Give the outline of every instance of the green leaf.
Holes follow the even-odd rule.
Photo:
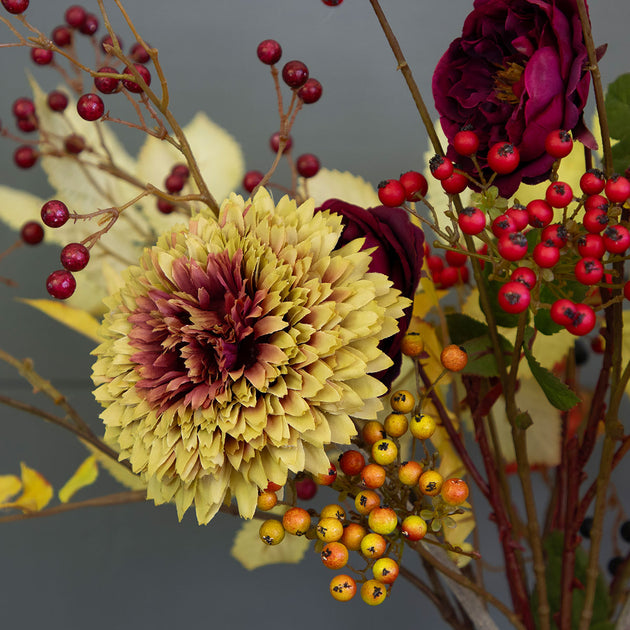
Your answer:
[[[605,102],[611,137],[620,140],[613,148],[613,166],[616,172],[623,173],[630,163],[630,72],[620,76],[608,86]]]
[[[551,372],[539,364],[525,343],[523,349],[532,374],[540,386],[548,401],[555,407],[565,412],[573,407],[582,400],[564,383]],[[533,333],[533,329],[528,329],[528,334],[526,334],[526,339],[531,337]]]

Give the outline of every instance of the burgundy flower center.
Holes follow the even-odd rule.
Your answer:
[[[522,76],[524,71],[524,66],[515,62],[509,62],[495,73],[493,77],[494,81],[494,91],[497,98],[501,101],[513,104],[518,104],[524,88]]]

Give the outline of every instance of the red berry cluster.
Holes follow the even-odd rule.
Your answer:
[[[189,168],[184,164],[175,164],[172,168],[169,174],[164,181],[164,187],[166,191],[172,195],[179,195],[184,188],[190,176]],[[157,203],[157,207],[160,212],[164,214],[169,214],[175,210],[175,204],[163,198],[158,198]]]

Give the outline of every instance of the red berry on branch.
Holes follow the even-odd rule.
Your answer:
[[[272,65],[278,62],[282,54],[282,49],[279,43],[275,40],[271,39],[261,41],[257,48],[257,56],[261,62],[267,65]]]
[[[511,261],[521,260],[527,253],[528,243],[526,236],[521,232],[514,232],[502,235],[497,242],[497,248],[500,256],[506,260]]]
[[[550,223],[553,218],[553,210],[549,203],[541,199],[536,199],[527,204],[526,208],[529,219],[529,223],[532,227],[539,228],[543,228],[550,224]]]
[[[606,251],[603,240],[600,234],[588,233],[580,236],[577,241],[577,247],[579,255],[585,258],[594,258],[601,259]]]
[[[552,240],[539,242],[533,249],[532,256],[535,263],[542,268],[552,268],[557,264],[560,258],[560,249],[556,246]]]
[[[95,77],[94,82],[95,87],[100,93],[109,94],[116,92],[119,88],[120,80],[112,77]],[[107,66],[99,68],[97,72],[102,73],[118,74],[118,72],[115,68]]]
[[[552,207],[559,208],[566,208],[573,199],[573,193],[570,185],[564,182],[557,181],[550,184],[546,190],[545,199]]]
[[[601,210],[607,212],[609,208],[609,204],[607,198],[600,194],[595,194],[587,197],[584,203],[585,211],[594,210]]]
[[[428,183],[423,174],[415,171],[408,171],[400,176],[399,180],[405,189],[406,193],[406,201],[417,201],[422,197],[426,196],[428,189]]]
[[[313,154],[302,154],[297,158],[296,165],[297,170],[300,175],[305,178],[310,178],[316,175],[320,168],[320,163],[318,158]]]
[[[495,144],[488,150],[487,161],[489,167],[498,174],[503,175],[513,172],[517,167],[520,161],[520,155],[518,150],[515,146],[508,142],[500,142]]]
[[[151,59],[150,55],[144,47],[140,42],[135,42],[130,49],[129,55],[131,59],[135,62],[140,64],[144,64],[148,63]]]
[[[2,5],[9,13],[14,14],[20,14],[24,12],[28,8],[29,4],[29,0],[2,0]]]
[[[30,98],[24,97],[20,97],[13,102],[12,108],[12,112],[16,118],[21,119],[26,119],[35,116],[35,106],[33,102]]]
[[[41,224],[36,221],[29,221],[23,225],[20,234],[22,241],[29,245],[35,245],[40,243],[44,237],[44,230]]]
[[[593,310],[590,306],[583,304],[575,304],[575,312],[571,322],[565,328],[572,334],[578,336],[584,336],[590,333],[593,329],[596,322],[596,316]]]
[[[506,211],[506,214],[514,221],[517,231],[522,231],[529,223],[529,215],[525,206],[521,206],[523,205],[516,203]]]
[[[51,38],[56,45],[61,48],[71,45],[72,41],[72,31],[66,26],[58,26],[52,31]]]
[[[81,25],[80,24],[79,30],[82,34],[90,36],[94,34],[98,30],[99,22],[97,17],[93,14],[87,12],[85,19]]]
[[[309,76],[309,71],[306,65],[302,62],[298,60],[292,60],[285,64],[282,70],[282,79],[291,89],[297,89],[303,86],[306,82]]]
[[[545,141],[545,149],[547,153],[556,159],[559,159],[567,156],[571,152],[573,145],[572,139],[569,133],[563,130],[555,130],[548,134]]]
[[[596,284],[602,279],[604,272],[604,267],[601,261],[595,258],[581,258],[576,264],[574,270],[575,277],[580,283],[588,286]]]
[[[440,256],[434,255],[429,255],[425,258],[428,269],[433,273],[438,273],[443,270],[444,266],[444,261]]]
[[[113,37],[108,33],[102,37],[100,41],[100,46],[104,53],[109,54],[109,52],[105,47],[109,46],[113,47],[114,44]],[[116,34],[116,39],[120,48],[123,46],[122,39]],[[132,57],[131,57],[133,61],[138,61]]]
[[[70,243],[63,248],[60,255],[60,259],[63,267],[69,271],[80,271],[86,267],[90,258],[89,250],[85,246],[80,243]]]
[[[299,499],[304,500],[308,500],[312,499],[315,495],[317,491],[317,485],[312,478],[308,477],[304,477],[304,478],[295,482],[296,493]]]
[[[604,245],[608,252],[614,254],[624,254],[630,245],[630,233],[626,227],[622,225],[614,225],[606,228],[604,231],[602,236]]]
[[[76,155],[80,154],[85,148],[86,144],[85,139],[81,136],[77,134],[71,134],[65,138],[64,143],[64,147],[67,153],[71,154]]]
[[[21,118],[16,121],[17,126],[21,131],[25,133],[29,133],[35,131],[38,127],[38,119],[34,116],[28,118]]]
[[[585,212],[583,219],[583,225],[587,231],[593,234],[599,234],[607,227],[609,220],[607,212],[599,209],[592,209]]]
[[[362,453],[356,450],[348,450],[341,454],[338,461],[339,466],[343,473],[349,476],[358,475],[365,466],[365,459]]]
[[[276,154],[280,148],[281,133],[278,131],[271,135],[269,142],[271,150]],[[292,148],[293,142],[292,138],[290,135],[286,137],[286,141],[285,145],[283,149],[283,153],[290,150]]]
[[[526,286],[530,290],[535,286],[537,279],[535,272],[529,267],[519,267],[513,271],[510,277],[510,281],[519,282]]]
[[[69,211],[66,205],[62,201],[56,200],[49,200],[41,207],[41,219],[46,226],[53,228],[61,227],[66,223],[69,217]]]
[[[185,178],[182,177],[176,174],[171,173],[165,180],[165,189],[170,193],[178,193],[183,189],[186,182]]]
[[[338,5],[342,4],[343,0],[322,0],[323,3],[328,6],[333,7],[340,6]]]
[[[566,245],[568,238],[568,232],[566,228],[563,224],[553,224],[544,228],[541,235],[541,240],[544,241],[551,240],[555,246],[561,248]]]
[[[550,311],[550,318],[557,324],[565,327],[571,324],[576,314],[576,305],[571,300],[562,298],[556,301],[552,304]]]
[[[43,48],[31,48],[30,54],[32,61],[38,65],[49,65],[53,60],[53,51]]]
[[[65,110],[68,104],[68,99],[67,95],[63,92],[55,90],[49,93],[47,97],[47,103],[49,108],[53,111],[57,112],[61,112]]]
[[[625,177],[615,173],[607,180],[605,187],[605,193],[607,197],[612,203],[621,204],[625,203],[630,196],[630,181]]]
[[[14,162],[19,168],[26,169],[31,168],[37,161],[39,155],[33,147],[26,145],[21,145],[14,151],[13,158]]]
[[[382,180],[378,185],[378,197],[382,204],[388,207],[396,207],[401,205],[404,203],[406,196],[406,191],[402,184],[396,179]]]
[[[453,142],[453,146],[458,153],[463,156],[470,156],[476,153],[480,143],[479,138],[475,132],[471,130],[460,130],[454,137]]]
[[[158,198],[157,203],[157,210],[163,214],[168,214],[172,213],[175,209],[175,205],[168,201],[162,198]]]
[[[142,64],[135,63],[133,65],[135,69],[148,87],[151,83],[151,75],[149,70]],[[123,82],[124,87],[129,91],[133,93],[141,93],[143,89],[134,79],[124,79]],[[131,75],[131,71],[128,65],[122,73]]]
[[[245,190],[250,193],[255,189],[263,178],[264,174],[259,171],[254,170],[246,173],[243,179],[242,185]]]
[[[57,270],[49,275],[46,282],[46,287],[49,294],[53,297],[59,299],[67,299],[73,294],[76,288],[76,282],[71,272],[64,269],[62,270]]]
[[[580,187],[583,192],[588,195],[593,195],[601,193],[605,189],[606,180],[602,171],[598,169],[590,169],[580,177]]]
[[[189,167],[185,164],[180,163],[173,166],[171,170],[171,174],[176,175],[186,180],[189,178],[190,174]]]
[[[461,171],[455,170],[450,176],[441,180],[441,185],[444,191],[448,194],[454,195],[462,192],[468,187],[468,179]]]
[[[67,24],[74,28],[79,28],[86,19],[87,14],[86,10],[82,7],[78,5],[71,5],[66,11],[64,15]]]
[[[462,209],[458,216],[458,225],[464,234],[473,235],[478,234],[484,230],[486,225],[486,214],[480,209],[475,207],[469,206]]]
[[[500,307],[506,312],[512,314],[520,313],[526,310],[529,306],[531,299],[531,295],[529,290],[523,283],[516,281],[509,281],[500,287],[497,298]]]
[[[105,109],[102,99],[96,94],[92,93],[81,95],[77,103],[77,112],[81,118],[87,121],[93,121],[97,120],[103,116]]]
[[[317,102],[321,98],[322,92],[322,87],[320,82],[313,78],[309,78],[302,87],[300,87],[297,93],[299,98],[306,104],[311,104]]]
[[[453,164],[450,159],[439,155],[434,155],[429,162],[429,167],[432,174],[437,180],[443,180],[449,177],[453,172]]]
[[[502,235],[520,231],[517,227],[516,223],[512,217],[506,213],[498,216],[492,221],[491,228],[495,237],[500,238]]]
[[[468,257],[466,253],[462,251],[447,250],[445,253],[445,257],[447,264],[453,267],[461,267],[465,265],[468,259]]]

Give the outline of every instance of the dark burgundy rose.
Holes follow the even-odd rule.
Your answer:
[[[408,213],[401,209],[382,206],[365,209],[334,198],[325,202],[318,210],[330,210],[342,216],[344,228],[339,242],[339,246],[358,238],[365,238],[363,249],[376,247],[372,255],[371,272],[379,272],[388,276],[392,281],[394,286],[405,296],[413,300],[420,278],[424,252],[424,235],[421,229],[411,222]],[[398,334],[381,342],[381,349],[392,358],[395,364],[386,371],[373,375],[389,387],[400,371],[401,359],[400,343],[411,319],[412,307],[408,307],[399,323],[400,330]]]
[[[520,151],[521,163],[516,172],[494,179],[501,195],[507,198],[514,193],[521,181],[532,184],[538,183],[547,178],[554,160],[544,152],[545,137],[555,129],[572,130],[575,137],[591,148],[596,148],[594,138],[584,125],[582,116],[589,89],[588,59],[575,0],[476,0],[464,24],[462,37],[455,40],[441,59],[433,76],[433,94],[443,129],[450,143],[463,126],[470,125],[480,137],[479,162],[485,168],[485,156],[489,147],[500,141],[509,141]],[[448,155],[468,171],[474,173],[471,161],[459,157],[451,147]]]

